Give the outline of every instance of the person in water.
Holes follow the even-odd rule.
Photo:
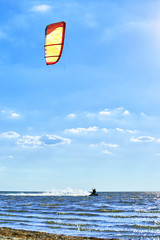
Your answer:
[[[96,188],[92,189],[92,194],[95,195],[96,193],[96,189],[94,189]]]
[[[88,196],[98,196],[98,195],[95,188],[93,188],[91,194]]]

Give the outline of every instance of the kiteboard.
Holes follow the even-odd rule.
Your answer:
[[[88,196],[98,196],[97,192],[96,194],[94,194],[92,193]]]

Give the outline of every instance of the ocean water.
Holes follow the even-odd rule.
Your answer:
[[[44,231],[50,233],[62,234],[78,236],[88,236],[104,238],[133,239],[160,239],[160,192],[98,192],[99,196],[89,197],[89,191],[67,189],[63,191],[39,192],[0,192],[0,227],[9,227],[17,229],[33,230],[38,231]]]

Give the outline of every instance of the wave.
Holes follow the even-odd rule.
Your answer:
[[[109,213],[118,213],[125,212],[125,210],[121,210],[107,209],[97,209],[96,212],[102,212],[106,213],[104,212]]]
[[[1,193],[0,195],[15,196],[89,196],[90,192],[86,190],[77,189],[73,189],[68,187],[69,188],[67,188],[63,190],[54,190],[43,192],[15,192],[5,193]]]
[[[134,224],[136,225],[131,226],[135,228],[146,229],[153,229],[151,230],[159,229],[159,226],[153,225],[149,226],[151,225],[144,225]]]

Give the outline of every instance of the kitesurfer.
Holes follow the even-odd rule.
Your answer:
[[[89,195],[92,196],[98,196],[98,195],[95,188],[93,188],[92,191],[93,192]]]
[[[92,194],[95,195],[96,193],[96,189],[92,189]]]

